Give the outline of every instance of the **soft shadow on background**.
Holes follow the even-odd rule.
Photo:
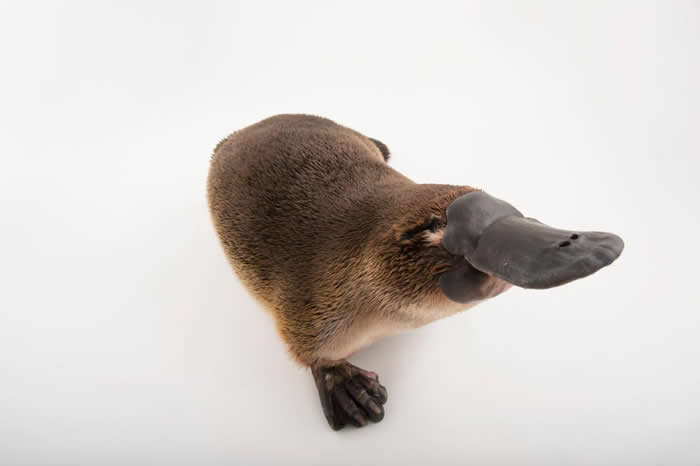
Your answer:
[[[427,5],[325,2],[176,4],[167,2],[38,4],[0,3],[0,102],[0,258],[0,463],[9,465],[426,464],[619,465],[696,464],[700,462],[699,288],[697,284],[700,127],[700,10],[696,2],[601,2],[443,3]],[[561,228],[613,230],[627,241],[621,260],[591,277],[547,292],[514,289],[467,312],[376,344],[351,359],[358,365],[378,372],[390,395],[382,423],[335,433],[325,423],[310,373],[291,362],[270,318],[236,281],[220,249],[206,210],[205,182],[211,149],[228,133],[268,116],[286,111],[323,115],[385,142],[393,150],[392,166],[416,181],[474,185],[511,202],[527,215]]]

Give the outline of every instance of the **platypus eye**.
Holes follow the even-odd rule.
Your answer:
[[[425,229],[434,232],[438,231],[442,224],[442,222],[436,217],[432,217],[429,223],[427,224]]]

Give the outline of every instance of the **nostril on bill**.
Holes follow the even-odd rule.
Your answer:
[[[567,240],[562,242],[557,246],[562,247],[566,247],[572,244],[571,243],[571,242]]]
[[[571,240],[575,240],[579,238],[579,235],[574,233],[570,237]]]

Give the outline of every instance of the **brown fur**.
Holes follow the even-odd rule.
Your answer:
[[[278,328],[292,355],[302,364],[314,364],[324,357],[322,349],[351,336],[351,332],[377,321],[404,322],[408,326],[419,326],[421,308],[455,308],[440,290],[437,276],[451,266],[451,256],[440,244],[427,239],[426,233],[444,228],[446,208],[453,199],[475,189],[463,186],[417,184],[386,165],[389,152],[385,145],[326,119],[308,115],[279,115],[265,120],[234,133],[216,146],[208,180],[208,199],[216,230],[234,270],[252,293],[276,318]]]

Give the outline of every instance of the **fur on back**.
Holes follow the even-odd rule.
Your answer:
[[[328,346],[348,339],[350,334],[375,322],[392,322],[411,327],[419,324],[415,309],[455,307],[439,290],[438,275],[450,267],[450,256],[435,238],[445,226],[445,211],[450,202],[473,188],[461,186],[416,184],[386,164],[389,152],[385,145],[326,119],[307,115],[278,115],[231,134],[217,146],[212,157],[207,190],[210,209],[215,227],[224,249],[236,273],[251,292],[275,317],[279,331],[293,356],[302,364],[311,364],[323,358]]]

